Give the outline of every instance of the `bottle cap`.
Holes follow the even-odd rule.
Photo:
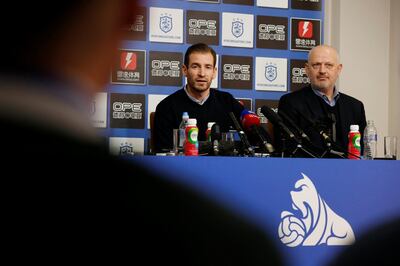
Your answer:
[[[183,112],[182,117],[189,118],[188,112]]]
[[[188,125],[196,125],[197,124],[197,120],[194,118],[189,118],[188,121]]]
[[[359,125],[351,125],[350,127],[350,131],[358,131],[359,129]]]
[[[208,122],[207,127],[210,128],[216,123],[214,122]]]

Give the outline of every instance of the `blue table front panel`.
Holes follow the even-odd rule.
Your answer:
[[[162,173],[170,180],[188,185],[203,194],[255,222],[276,240],[277,245],[281,248],[289,265],[325,265],[344,245],[335,245],[335,242],[350,240],[352,232],[356,241],[358,236],[373,226],[400,215],[400,200],[399,196],[400,178],[400,161],[365,161],[322,159],[241,158],[235,157],[163,157],[146,156],[134,158],[154,171]],[[315,231],[322,231],[318,237],[312,231],[300,233],[296,241],[292,241],[293,234],[289,237],[283,236],[284,244],[279,237],[278,228],[286,228],[288,220],[283,222],[282,214],[286,214],[292,213],[292,218],[300,224],[307,224],[307,218],[314,217]],[[293,191],[308,192],[296,194],[301,198],[294,201],[291,195]],[[303,206],[307,209],[303,213],[292,205]],[[311,238],[319,240],[315,242],[306,239],[310,232],[314,234]],[[296,181],[305,183],[301,187],[295,188]],[[323,235],[335,236],[327,241]],[[317,207],[313,206],[316,200],[321,204]],[[301,234],[305,235],[301,244]],[[303,174],[309,178],[308,182]],[[328,231],[333,230],[333,235]]]

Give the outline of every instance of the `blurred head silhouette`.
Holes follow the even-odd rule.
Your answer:
[[[17,1],[7,4],[7,16],[0,19],[3,25],[7,25],[2,34],[2,39],[7,41],[3,43],[5,53],[0,63],[0,72],[8,74],[13,73],[29,75],[44,74],[63,79],[71,79],[78,82],[91,83],[93,86],[81,86],[90,90],[100,90],[108,80],[111,62],[118,46],[123,26],[127,24],[135,14],[137,0],[89,0],[85,1],[71,0],[61,0],[54,4],[44,1],[29,1],[22,3]]]

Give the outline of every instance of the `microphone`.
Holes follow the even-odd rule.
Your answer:
[[[264,105],[261,109],[261,113],[273,124],[279,126],[286,134],[289,138],[293,140],[297,143],[300,143],[299,139],[296,136],[283,122],[279,115],[270,108],[268,106]]]
[[[219,125],[215,123],[211,128],[211,133],[210,131],[212,146],[214,155],[218,155],[219,153],[219,140],[220,142],[222,137],[221,134],[220,127]]]
[[[246,109],[244,109],[241,114],[240,119],[241,119],[241,123],[243,126],[245,130],[249,130],[252,125],[256,125],[259,126],[260,124],[260,119],[258,115],[257,115],[253,112]]]
[[[308,135],[298,126],[296,124],[284,111],[280,110],[279,111],[279,115],[293,128],[298,132],[301,137],[301,138],[305,139],[309,142],[311,142],[311,141]]]
[[[313,129],[317,131],[322,138],[326,146],[331,147],[332,143],[332,140],[329,135],[325,132],[323,128],[319,126],[319,124],[303,114],[304,113],[299,112],[300,116],[308,122]]]
[[[243,130],[236,118],[233,112],[229,112],[229,115],[238,134],[243,145],[244,150],[246,154],[254,155],[254,151],[249,142],[246,135]]]
[[[269,153],[273,153],[275,150],[272,144],[271,145],[271,141],[272,140],[268,141],[266,136],[270,137],[263,127],[255,125],[252,125],[251,127],[251,131],[255,134],[257,135],[261,142],[264,147],[264,150]]]
[[[245,130],[251,132],[257,136],[257,137],[261,142],[264,147],[264,150],[269,153],[273,153],[274,152],[274,148],[271,143],[272,142],[268,134],[264,128],[260,126],[260,120],[259,116],[252,112],[245,109],[245,110],[242,111],[241,116],[241,122]]]

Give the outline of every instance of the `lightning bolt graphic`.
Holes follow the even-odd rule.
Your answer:
[[[132,61],[132,54],[134,53],[128,52],[126,55],[125,62],[126,60],[125,69],[127,69],[127,68]]]
[[[305,21],[303,25],[303,31],[302,36],[304,36],[307,32],[309,29],[308,27],[309,23],[308,21]]]

